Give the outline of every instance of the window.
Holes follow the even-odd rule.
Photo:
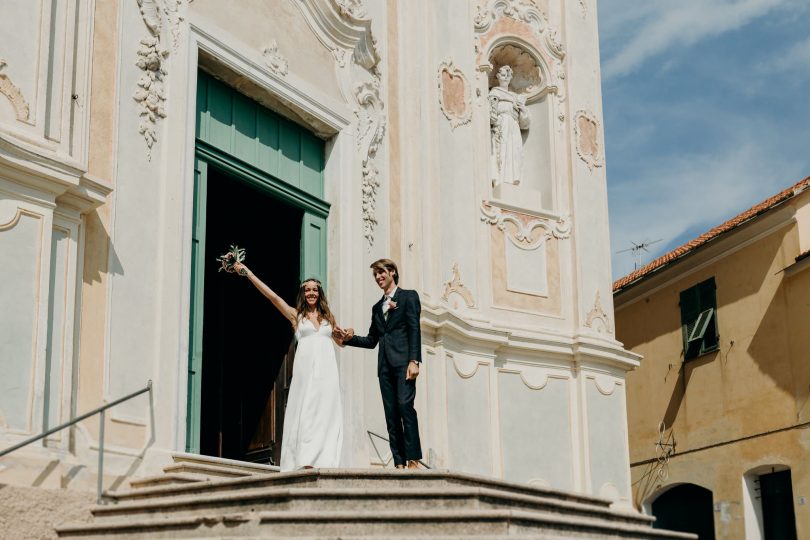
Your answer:
[[[680,304],[684,353],[684,359],[688,360],[696,358],[704,354],[717,350],[719,346],[719,339],[717,322],[716,287],[714,278],[710,278],[680,293]]]

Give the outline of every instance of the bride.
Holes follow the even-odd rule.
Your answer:
[[[282,472],[310,468],[335,468],[339,466],[343,435],[342,408],[337,365],[332,333],[335,322],[320,282],[313,278],[304,281],[298,291],[295,309],[289,305],[244,265],[237,262],[233,268],[239,275],[246,275],[251,282],[293,325],[297,345],[283,427],[280,468]]]

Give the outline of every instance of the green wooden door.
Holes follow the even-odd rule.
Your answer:
[[[199,453],[202,363],[204,353],[202,341],[204,279],[204,264],[211,264],[218,253],[206,252],[205,237],[208,169],[212,166],[304,212],[300,248],[301,278],[316,277],[326,286],[326,255],[328,203],[324,199],[324,142],[299,125],[265,108],[205,73],[199,72],[197,91],[197,112],[193,215],[191,289],[189,337],[187,426],[186,450],[195,453]]]

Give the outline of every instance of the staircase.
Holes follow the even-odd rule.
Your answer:
[[[87,539],[261,538],[342,539],[394,538],[498,539],[505,538],[591,538],[606,539],[633,538],[656,539],[696,538],[692,535],[652,529],[650,517],[610,509],[608,500],[446,471],[427,470],[405,471],[390,469],[313,469],[279,474],[274,467],[178,453],[162,475],[133,481],[129,490],[106,494],[111,503],[92,507],[93,522],[57,527],[58,538]]]

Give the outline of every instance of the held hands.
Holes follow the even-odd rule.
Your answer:
[[[333,339],[341,346],[344,346],[344,342],[350,340],[354,335],[354,330],[351,328],[343,329],[337,326],[333,330],[332,335]]]

